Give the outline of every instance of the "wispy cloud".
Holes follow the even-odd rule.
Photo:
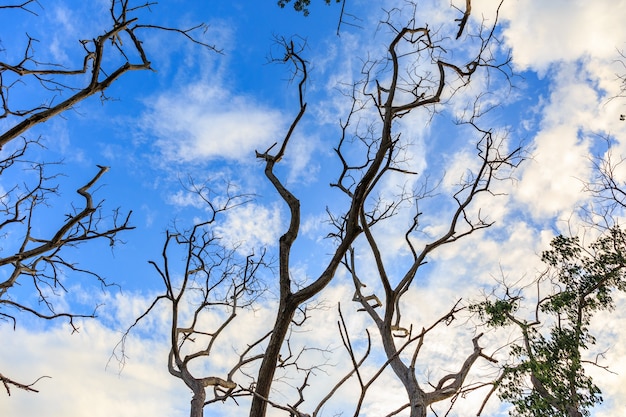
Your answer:
[[[244,252],[255,248],[271,246],[275,245],[281,233],[283,233],[286,226],[281,223],[281,212],[280,205],[276,204],[267,206],[251,203],[237,207],[227,212],[223,221],[219,223],[216,229],[219,236],[223,236],[225,245],[230,246],[239,246]]]
[[[180,162],[199,162],[223,158],[231,160],[249,160],[253,158],[255,149],[263,150],[277,139],[284,124],[283,118],[280,112],[260,103],[251,96],[234,93],[217,81],[201,81],[156,96],[147,103],[148,109],[141,122],[148,135],[156,139],[155,143],[166,160]]]

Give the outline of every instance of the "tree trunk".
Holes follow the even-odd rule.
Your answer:
[[[394,341],[394,337],[389,324],[391,320],[392,315],[388,314],[384,323],[378,326],[386,356],[391,359],[389,364],[393,371],[404,387],[409,399],[410,409],[410,417],[426,417],[428,404],[425,403],[426,398],[425,394],[419,386],[414,374],[414,370],[405,365],[399,355]],[[392,309],[388,303],[387,307]]]
[[[203,413],[204,405],[206,398],[206,393],[205,388],[199,381],[195,381],[198,383],[194,384],[193,391],[194,394],[191,401],[190,417],[203,417]]]
[[[287,334],[292,319],[298,304],[290,300],[283,299],[280,304],[273,331],[271,336],[259,370],[255,391],[250,410],[249,417],[264,417],[266,414],[267,404],[266,400],[269,396],[281,348]]]
[[[571,406],[566,406],[568,416],[571,417],[583,417],[583,414],[579,411],[577,407]]]

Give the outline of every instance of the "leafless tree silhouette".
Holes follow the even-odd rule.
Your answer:
[[[489,110],[481,107],[480,98],[456,121],[459,132],[475,144],[476,163],[457,182],[455,190],[445,196],[451,210],[441,213],[437,220],[447,225],[440,233],[423,240],[424,228],[418,202],[434,195],[433,189],[426,186],[416,190],[405,190],[391,197],[384,194],[383,183],[391,177],[400,185],[417,177],[404,153],[408,145],[400,132],[399,121],[422,111],[434,118],[441,106],[458,97],[475,76],[504,76],[507,83],[509,73],[507,56],[498,61],[492,50],[497,19],[486,26],[472,27],[473,33],[466,36],[472,4],[468,1],[452,37],[411,20],[400,25],[395,22],[398,10],[391,10],[383,26],[391,35],[385,58],[364,61],[361,79],[348,87],[346,95],[352,106],[340,125],[340,136],[334,150],[342,167],[331,187],[340,191],[347,204],[343,213],[329,212],[334,248],[316,276],[304,282],[296,280],[292,273],[293,248],[301,231],[301,202],[275,169],[289,152],[296,130],[307,112],[305,89],[309,74],[301,40],[278,38],[282,54],[273,58],[274,62],[291,65],[292,82],[298,87],[298,100],[294,117],[284,136],[268,149],[255,153],[264,166],[264,174],[289,211],[287,225],[278,242],[277,269],[278,288],[274,322],[263,336],[247,344],[233,369],[220,377],[193,377],[189,383],[184,376],[186,359],[176,355],[187,334],[205,335],[209,347],[201,349],[204,356],[229,319],[221,321],[217,331],[205,332],[197,321],[191,328],[177,326],[181,313],[173,314],[170,372],[184,380],[194,393],[191,416],[201,416],[204,405],[218,401],[235,400],[246,393],[251,396],[249,415],[255,417],[267,416],[268,406],[292,416],[318,415],[323,406],[338,393],[343,385],[357,379],[361,393],[355,404],[354,415],[358,415],[372,385],[386,369],[390,369],[406,391],[406,403],[387,415],[408,411],[411,416],[425,416],[432,404],[460,395],[464,390],[466,377],[478,359],[494,360],[481,349],[479,334],[468,340],[468,353],[456,372],[443,375],[428,388],[417,381],[415,363],[427,336],[434,328],[451,323],[463,307],[459,301],[451,300],[452,307],[437,320],[417,331],[411,320],[401,314],[407,295],[420,288],[415,279],[430,255],[440,248],[490,226],[492,222],[477,207],[477,196],[493,194],[493,183],[508,179],[522,159],[520,148],[508,146],[506,135],[481,127],[481,116]],[[362,365],[371,356],[372,336],[366,329],[367,345],[362,353],[357,353],[340,309],[339,333],[352,367],[314,406],[307,405],[306,394],[314,376],[310,367],[301,366],[291,347],[293,330],[312,317],[302,312],[335,278],[340,269],[348,272],[354,285],[353,299],[375,327],[386,359],[374,375],[364,375]],[[398,276],[397,268],[387,266],[394,250],[385,248],[379,240],[388,224],[407,210],[412,211],[411,220],[403,232],[404,249],[411,260]],[[286,357],[290,358],[301,382],[293,386],[297,397],[288,404],[272,396],[277,370],[285,367]],[[167,294],[155,300],[167,299],[176,311],[176,298],[188,284],[179,284],[177,292],[170,289],[167,266],[158,267],[158,274],[166,281]],[[261,260],[248,259],[240,263],[238,280],[244,283]],[[457,63],[444,41],[456,42],[471,52]],[[372,261],[376,273],[362,276],[356,251]],[[203,295],[191,310],[213,309]],[[227,279],[231,301],[241,297],[233,281]],[[240,379],[242,364],[254,364],[254,373],[247,372],[245,382]],[[214,398],[207,401],[204,388],[213,386]],[[197,255],[192,250],[184,259],[194,265]],[[199,293],[208,294],[215,288],[205,283]],[[201,269],[206,271],[212,259],[205,256]],[[188,245],[194,232],[176,242]],[[198,268],[191,266],[183,271],[183,278]],[[232,313],[243,306],[229,303]],[[166,250],[174,237],[167,235]],[[419,6],[414,4],[413,15],[419,14]]]
[[[104,210],[102,201],[94,201],[95,186],[109,168],[97,165],[98,171],[76,190],[79,199],[64,218],[53,218],[48,209],[60,203],[56,174],[48,174],[52,161],[41,159],[42,151],[31,157],[33,148],[44,151],[41,137],[32,138],[32,129],[73,108],[83,100],[98,94],[106,100],[105,91],[117,80],[129,71],[152,70],[151,63],[142,45],[142,38],[152,31],[174,32],[203,47],[216,51],[215,47],[195,37],[204,29],[202,25],[185,30],[149,24],[149,10],[155,3],[148,2],[135,4],[128,0],[112,0],[109,9],[110,25],[94,38],[77,40],[76,45],[82,56],[75,68],[67,68],[62,63],[46,62],[38,58],[35,45],[45,43],[47,39],[39,40],[27,35],[22,57],[15,62],[0,61],[0,120],[4,127],[0,134],[0,174],[4,180],[0,202],[0,230],[4,241],[0,261],[0,318],[16,325],[17,314],[27,313],[46,320],[66,318],[75,332],[74,318],[95,316],[95,312],[60,311],[55,305],[55,299],[60,293],[69,291],[68,280],[81,275],[94,278],[104,286],[111,285],[103,276],[70,260],[70,249],[97,240],[106,240],[112,246],[119,241],[118,233],[130,230],[130,212],[122,213],[118,208],[107,214]],[[29,0],[0,6],[0,13],[26,13],[36,17],[46,11],[37,0]],[[39,302],[34,305],[13,295],[16,285],[31,288]],[[0,379],[10,395],[10,387],[35,391],[31,384],[25,384],[0,374]],[[41,228],[41,224],[54,225],[54,230],[46,231],[50,227]],[[15,179],[15,184],[7,187],[7,181]]]

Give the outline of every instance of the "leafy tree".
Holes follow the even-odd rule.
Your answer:
[[[308,7],[310,6],[310,0],[295,0],[293,3],[294,10],[298,12],[302,12],[305,16],[309,16],[309,11]],[[278,0],[278,6],[283,9],[287,4],[291,2],[291,0]],[[331,0],[324,0],[327,5],[331,5]],[[335,0],[336,3],[339,3],[343,0]]]
[[[541,258],[549,267],[536,283],[539,295],[533,318],[529,320],[519,317],[518,313],[523,305],[524,298],[507,289],[504,297],[484,301],[471,307],[492,327],[515,326],[521,333],[520,341],[511,346],[511,362],[503,367],[501,375],[494,386],[502,400],[513,403],[515,409],[512,415],[525,416],[577,417],[591,415],[592,407],[602,401],[600,389],[585,372],[585,366],[600,365],[586,358],[585,352],[597,342],[590,322],[598,311],[611,311],[615,306],[612,295],[617,291],[626,291],[626,233],[618,226],[613,226],[588,247],[582,244],[578,237],[557,236],[551,243],[551,249],[544,252]]]

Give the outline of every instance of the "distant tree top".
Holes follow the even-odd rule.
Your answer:
[[[310,0],[296,0],[293,2],[293,6],[296,11],[301,12],[307,17],[309,13],[308,7],[310,4]],[[291,2],[291,0],[278,0],[279,7],[284,8],[286,4]],[[324,0],[327,5],[330,5],[332,0]],[[342,0],[335,0],[336,3],[340,3]]]

